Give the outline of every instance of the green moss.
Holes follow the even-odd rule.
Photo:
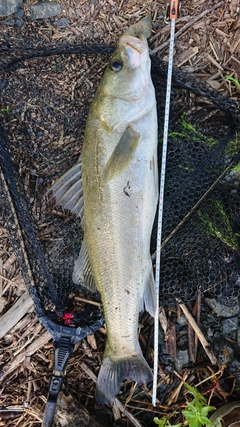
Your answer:
[[[237,236],[233,231],[231,225],[230,220],[220,200],[216,198],[212,203],[213,211],[211,216],[207,213],[200,209],[197,214],[200,221],[197,226],[200,229],[204,231],[209,235],[215,237],[234,250],[237,250],[238,247]],[[214,219],[211,218],[214,217]]]
[[[181,117],[181,124],[183,128],[184,129],[188,131],[188,132],[186,135],[189,139],[189,132],[191,132],[194,134],[196,139],[196,135],[201,141],[202,142],[207,144],[211,147],[217,145],[218,141],[218,140],[213,138],[207,137],[202,133],[196,129],[193,125],[186,121],[185,116],[186,118],[186,113],[183,113]]]
[[[231,140],[227,146],[226,151],[226,152],[231,158],[235,156],[235,155],[239,153],[240,145],[238,139],[237,133],[236,132],[236,136],[235,140]]]
[[[236,172],[240,171],[240,162],[231,170],[235,172]]]

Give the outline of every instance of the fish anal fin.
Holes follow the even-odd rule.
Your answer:
[[[155,314],[156,304],[158,303],[155,296],[156,292],[155,282],[152,267],[152,263],[151,263],[149,272],[148,273],[146,277],[145,287],[144,292],[143,299],[144,307],[149,313],[153,318]]]
[[[125,170],[132,160],[140,139],[140,134],[135,131],[131,126],[128,126],[123,134],[120,139],[117,145],[113,151],[110,157],[104,170],[103,177],[104,181],[106,182],[112,179],[113,177],[118,175]]]
[[[81,285],[87,288],[92,292],[96,292],[97,290],[94,279],[87,251],[86,245],[84,240],[83,240],[78,259],[76,260],[73,272],[72,278],[74,283],[78,285]]]
[[[99,373],[97,381],[95,396],[96,402],[99,404],[111,403],[120,390],[121,384],[125,379],[132,380],[144,385],[148,385],[152,380],[152,372],[146,361],[140,353],[132,356],[131,353],[128,357],[120,358],[112,358],[109,356],[104,356],[102,364]]]

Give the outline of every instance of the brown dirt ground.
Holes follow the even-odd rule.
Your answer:
[[[41,238],[52,239],[48,215],[37,209],[39,201],[51,182],[76,161],[80,153],[84,127],[78,124],[84,122],[90,103],[107,60],[95,55],[80,58],[77,54],[23,60],[17,67],[1,69],[2,96],[0,100],[0,116],[11,147],[13,158],[22,178],[28,199],[32,200],[37,220],[41,227]],[[27,4],[35,2],[30,0],[22,5],[26,12],[23,27],[1,25],[0,44],[1,63],[3,67],[13,59],[32,52],[36,48],[45,48],[67,46],[81,43],[114,45],[125,28],[151,12],[153,19],[153,34],[150,44],[151,50],[159,50],[154,54],[167,61],[168,51],[169,25],[164,24],[165,1],[121,0],[100,0],[96,1],[72,0],[60,1],[63,9],[62,15],[70,20],[66,27],[55,26],[56,18],[37,21],[31,21],[28,17]],[[226,96],[239,100],[239,93],[235,84],[225,79],[226,73],[238,80],[240,72],[240,9],[238,0],[226,1],[188,0],[182,2],[181,13],[176,24],[176,33],[180,32],[175,41],[174,65],[193,73],[207,82],[214,88]],[[16,324],[0,340],[1,351],[0,356],[1,369],[9,372],[1,383],[0,406],[14,407],[25,411],[14,418],[0,419],[0,426],[40,426],[47,395],[49,377],[51,372],[53,352],[51,343],[32,308],[25,315],[21,321]],[[94,382],[84,368],[85,364],[93,372],[97,374],[104,346],[104,329],[93,338],[79,343],[68,365],[65,389],[73,396],[76,406],[80,403],[103,424],[112,426],[115,418],[122,418],[123,425],[132,425],[128,416],[112,412],[111,407],[101,408],[94,403]],[[0,218],[0,308],[2,315],[6,314],[25,291],[24,281],[10,241],[4,218]],[[151,426],[153,416],[161,414],[177,407],[178,391],[174,390],[174,380],[171,385],[176,396],[171,395],[167,405],[159,405],[155,410],[151,405],[151,397],[146,394],[127,399],[126,407],[140,423]],[[147,349],[152,331],[152,321],[148,316],[142,319],[141,342]],[[28,347],[42,337],[43,344],[32,350]],[[148,351],[149,362],[154,361],[151,347]],[[62,224],[73,220],[64,214]],[[170,374],[163,377],[169,384],[172,380]],[[31,403],[27,409],[23,404],[27,401]]]

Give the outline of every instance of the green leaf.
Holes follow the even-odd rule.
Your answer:
[[[214,406],[209,406],[207,405],[202,407],[200,412],[201,414],[201,416],[206,416],[208,413],[209,412],[216,409]]]
[[[182,427],[182,424],[181,423],[174,425],[171,424],[167,417],[168,416],[165,416],[160,419],[156,417],[154,417],[153,421],[158,425],[161,427]]]
[[[240,82],[236,79],[229,75],[225,75],[225,78],[228,80],[233,82],[236,86],[239,91],[240,89]]]
[[[187,403],[188,409],[194,412],[196,412],[196,407],[192,404],[194,403],[188,402]]]
[[[184,386],[189,390],[194,397],[196,397],[199,393],[197,389],[193,387],[191,387],[188,383],[184,382]]]
[[[204,417],[199,417],[199,422],[200,420],[201,424],[205,425],[204,424],[211,426],[214,426],[215,424],[211,422],[208,418],[203,416]]]
[[[196,419],[194,420],[189,423],[189,427],[201,427],[201,423]]]
[[[185,386],[194,397],[195,398],[199,400],[199,401],[206,402],[206,398],[202,395],[201,394],[198,390],[197,388],[192,387],[187,383],[185,382],[184,384]]]
[[[182,413],[186,419],[187,420],[192,420],[196,419],[196,412],[185,410],[183,410]]]
[[[164,423],[163,419],[159,419],[156,417],[154,417],[153,421],[158,425],[162,425],[163,427]],[[165,416],[164,418],[166,418]]]
[[[195,407],[198,412],[201,412],[202,408],[203,410],[203,405],[199,400],[195,399],[193,400],[195,400],[194,404],[195,402]]]

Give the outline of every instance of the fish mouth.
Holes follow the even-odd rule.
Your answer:
[[[125,50],[128,56],[129,63],[131,68],[135,68],[141,65],[143,58],[144,55],[147,51],[147,43],[139,38],[134,37],[129,35],[123,35],[121,39],[121,43]]]

